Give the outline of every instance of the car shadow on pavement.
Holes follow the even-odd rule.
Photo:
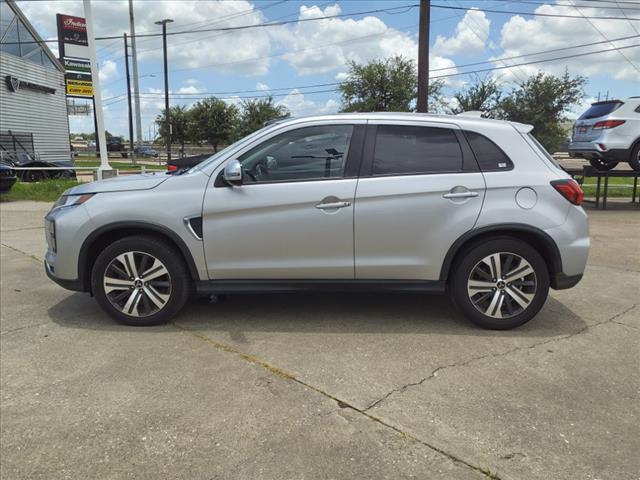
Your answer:
[[[375,293],[306,293],[302,294],[259,294],[227,295],[215,304],[205,299],[192,299],[174,320],[176,324],[194,331],[224,332],[239,343],[245,343],[244,332],[275,332],[369,334],[441,334],[514,337],[554,337],[572,334],[584,329],[586,323],[562,303],[551,297],[536,318],[519,328],[508,331],[490,331],[476,327],[464,318],[447,296],[407,294]],[[94,300],[85,294],[76,293],[68,296],[48,310],[49,317],[56,323],[64,327],[133,332],[144,330],[148,332],[149,328],[128,327],[117,323],[102,311]],[[154,332],[171,331],[174,326],[153,327]]]

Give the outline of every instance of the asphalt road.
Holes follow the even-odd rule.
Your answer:
[[[553,293],[541,313],[531,323],[511,332],[484,331],[467,324],[445,298],[414,295],[235,295],[218,304],[192,302],[174,323],[162,327],[134,328],[114,324],[88,295],[65,291],[45,278],[41,262],[44,250],[42,218],[49,205],[27,202],[1,203],[0,402],[0,476],[4,479],[394,479],[636,479],[640,478],[640,210],[613,203],[610,211],[590,211],[593,246],[585,278],[576,288]]]

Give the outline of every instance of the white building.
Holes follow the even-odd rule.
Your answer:
[[[26,153],[32,157],[49,161],[70,160],[69,127],[66,102],[64,68],[40,37],[13,0],[0,0],[0,155],[15,158]]]

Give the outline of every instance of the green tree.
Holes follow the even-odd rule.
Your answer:
[[[271,96],[263,99],[253,99],[243,101],[240,107],[240,112],[237,126],[236,137],[241,138],[263,127],[266,122],[280,118],[288,117],[290,114],[286,107],[282,105],[276,105]]]
[[[172,143],[176,142],[181,145],[181,152],[184,152],[184,145],[189,139],[190,130],[189,127],[191,112],[184,106],[174,106],[170,108],[170,122],[172,126],[172,132],[171,137]],[[163,109],[160,114],[157,115],[155,122],[158,126],[160,139],[162,139],[162,143],[166,145],[168,133],[168,126],[166,121],[165,110]]]
[[[219,146],[230,142],[235,129],[238,117],[238,109],[234,105],[230,105],[219,99],[214,97],[210,97],[196,103],[189,112],[190,120],[190,125],[189,132],[191,139],[198,142],[205,141],[214,148],[214,152],[217,152]]]
[[[414,61],[400,56],[396,56],[361,65],[353,61],[349,63],[348,79],[339,86],[342,98],[341,112],[390,111],[414,111],[417,94],[417,71]],[[444,105],[442,97],[443,81],[430,82],[429,95],[429,102],[430,110],[439,111]]]
[[[502,94],[501,89],[497,81],[486,77],[482,79],[476,75],[473,82],[466,90],[455,93],[454,97],[457,102],[457,106],[449,109],[450,114],[455,114],[472,111],[483,111],[487,117],[495,116]]]
[[[552,152],[557,148],[564,139],[565,133],[561,126],[562,122],[567,120],[565,116],[569,109],[583,98],[586,79],[579,75],[572,78],[566,70],[564,75],[559,77],[541,72],[530,77],[499,102],[496,117],[503,119],[534,125],[534,135],[546,149]]]

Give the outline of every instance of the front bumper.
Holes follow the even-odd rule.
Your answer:
[[[17,180],[17,177],[13,176],[6,177],[2,176],[4,177],[0,177],[0,193],[6,193],[10,190]]]
[[[44,262],[44,266],[46,274],[49,278],[62,287],[68,290],[77,291],[85,291],[81,282],[77,279],[63,279],[55,276],[53,267],[47,263],[46,259]]]

